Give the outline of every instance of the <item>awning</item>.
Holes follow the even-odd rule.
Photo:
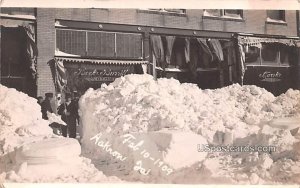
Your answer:
[[[91,59],[73,58],[59,57],[55,57],[55,60],[60,61],[68,62],[73,63],[92,64],[96,64],[101,65],[99,64],[118,65],[133,65],[142,64],[146,64],[149,62],[147,61],[129,60],[103,60]]]
[[[299,40],[293,39],[286,39],[268,38],[251,37],[245,36],[239,36],[238,39],[240,44],[245,44],[249,46],[260,46],[262,42],[263,43],[279,43],[284,44],[290,46],[297,46],[297,43],[299,43]]]

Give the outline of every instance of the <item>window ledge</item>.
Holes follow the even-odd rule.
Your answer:
[[[170,16],[174,16],[185,17],[187,16],[186,13],[179,13],[173,12],[169,12],[165,11],[167,12],[152,10],[143,10],[139,9],[138,8],[137,13],[141,13],[154,14],[166,15]]]
[[[278,20],[279,21],[268,21],[267,19],[266,24],[275,25],[282,25],[287,26],[287,22]]]
[[[217,20],[230,21],[241,22],[245,22],[245,19],[243,18],[239,18],[224,16],[219,16],[221,17],[215,16],[202,16],[203,19],[210,19]]]

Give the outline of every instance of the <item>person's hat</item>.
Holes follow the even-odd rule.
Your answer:
[[[45,96],[49,98],[52,97],[53,97],[53,93],[46,93]]]

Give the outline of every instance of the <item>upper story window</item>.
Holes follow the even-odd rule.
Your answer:
[[[6,7],[2,7],[0,11],[0,16],[5,17],[11,17],[23,19],[35,19],[35,9],[33,8],[16,8]]]
[[[243,17],[243,11],[238,9],[205,9],[203,15],[205,16],[212,17],[229,18],[233,18],[242,19]]]
[[[283,10],[267,10],[267,21],[269,22],[276,21],[274,22],[283,21],[285,22],[285,11]]]
[[[168,14],[181,15],[185,15],[186,13],[186,9],[166,9],[163,8],[159,9],[138,9],[138,11],[146,11],[148,13],[164,13]]]

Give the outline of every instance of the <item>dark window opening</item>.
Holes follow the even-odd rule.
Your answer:
[[[279,50],[278,45],[270,44],[262,44],[261,55],[263,61],[261,62],[264,64],[276,64],[278,63],[277,58],[278,60],[278,56]]]
[[[257,47],[251,46],[249,47],[248,48],[248,49],[245,54],[245,60],[247,64],[258,64],[256,65],[260,64],[260,49]]]
[[[226,16],[233,17],[237,17],[238,19],[238,17],[242,18],[243,16],[243,11],[242,10],[234,9],[225,9],[224,12],[225,17]]]
[[[238,9],[205,9],[206,13],[206,16],[223,17],[240,18],[244,17],[243,16],[243,11]]]
[[[185,56],[185,39],[183,38],[176,38],[174,43],[172,53],[171,60],[171,64],[167,66],[169,67],[167,68],[175,68],[182,69],[186,69],[188,68]]]
[[[273,19],[271,20],[276,20],[285,21],[285,11],[283,10],[267,10],[267,14],[268,18]]]

